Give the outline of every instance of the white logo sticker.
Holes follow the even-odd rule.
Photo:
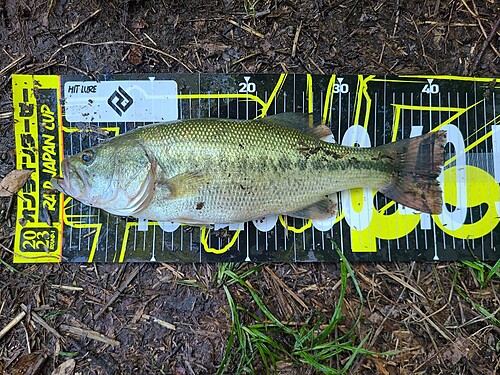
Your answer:
[[[65,83],[64,87],[65,103],[64,108],[67,121],[73,122],[158,122],[174,120],[178,119],[177,83],[172,80],[155,80],[153,76],[148,81],[144,80],[118,81],[104,81],[100,82],[90,81],[70,81]]]

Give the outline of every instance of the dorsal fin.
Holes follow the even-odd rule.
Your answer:
[[[313,126],[313,118],[312,114],[304,113],[286,112],[288,113],[282,113],[265,117],[259,120],[271,124],[290,128],[296,130],[300,131],[313,137],[319,139],[326,137],[332,134],[330,129],[326,126],[322,125],[318,126]]]

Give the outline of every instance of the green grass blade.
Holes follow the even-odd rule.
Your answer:
[[[22,272],[18,270],[14,267],[9,264],[2,259],[0,257],[0,264],[4,265],[8,270],[14,273],[18,273],[23,274]]]
[[[360,354],[363,349],[363,346],[368,339],[370,335],[368,333],[361,341],[360,343],[352,353],[342,370],[342,373],[347,373],[356,357]]]
[[[496,261],[496,262],[490,270],[487,275],[485,280],[485,284],[488,284],[491,279],[496,278],[500,278],[500,259]]]

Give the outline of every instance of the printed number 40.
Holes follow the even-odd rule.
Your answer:
[[[422,90],[423,93],[431,94],[435,94],[439,92],[439,85],[435,84],[426,84]]]

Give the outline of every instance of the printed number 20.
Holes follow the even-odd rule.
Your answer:
[[[240,82],[239,85],[240,89],[239,90],[240,93],[252,93],[256,91],[256,84],[252,82]]]

